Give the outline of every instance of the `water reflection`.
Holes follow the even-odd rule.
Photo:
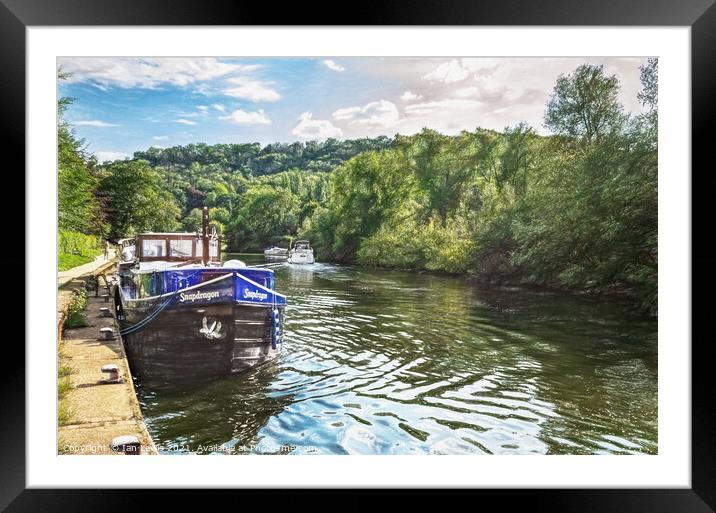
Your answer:
[[[152,436],[162,445],[179,444],[187,451],[210,452],[205,446],[249,447],[248,452],[268,452],[334,454],[535,454],[656,453],[657,362],[655,321],[629,316],[623,306],[595,298],[507,289],[482,290],[459,278],[326,265],[303,266],[272,262],[266,264],[276,270],[278,291],[288,294],[284,351],[278,361],[239,378],[225,378],[188,392],[142,392],[143,408]]]

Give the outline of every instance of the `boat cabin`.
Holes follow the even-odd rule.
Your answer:
[[[182,233],[143,233],[137,236],[137,259],[141,262],[150,262],[154,261],[173,262],[209,263],[213,261],[218,262],[220,258],[220,237],[213,237],[206,239],[197,233],[186,232]]]
[[[215,229],[210,233],[208,210],[205,206],[202,213],[202,232],[147,232],[139,234],[135,237],[118,240],[121,258],[120,268],[127,268],[138,264],[139,270],[170,266],[175,267],[193,264],[195,265],[214,266],[220,265],[221,237],[217,235]]]
[[[299,251],[307,251],[311,249],[309,241],[305,240],[299,240],[294,243],[293,249]]]

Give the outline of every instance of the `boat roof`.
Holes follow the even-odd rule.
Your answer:
[[[144,232],[137,235],[142,236],[174,236],[172,235],[181,236],[202,236],[194,232]]]
[[[248,266],[241,267],[237,266],[227,266],[221,265],[211,266],[207,266],[197,263],[177,267],[177,262],[161,261],[152,261],[148,262],[142,262],[138,268],[132,269],[133,274],[148,274],[159,271],[186,271],[199,269],[213,271],[258,271],[267,272],[273,274],[274,270],[269,268]]]

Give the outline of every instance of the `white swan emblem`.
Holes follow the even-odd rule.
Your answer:
[[[199,331],[205,338],[210,339],[218,339],[223,337],[223,334],[220,332],[222,325],[220,321],[214,320],[210,326],[208,318],[205,315],[202,320],[202,327]]]

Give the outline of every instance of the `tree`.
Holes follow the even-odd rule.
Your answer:
[[[512,184],[516,194],[522,196],[526,193],[528,177],[533,168],[536,157],[534,150],[535,131],[525,123],[521,123],[513,128],[507,127],[504,131],[506,146],[500,157],[500,170],[496,180],[499,188],[508,183]]]
[[[73,100],[64,96],[58,102],[58,222],[59,228],[87,234],[103,235],[105,227],[100,204],[95,192],[98,181],[89,165],[83,142],[75,136],[73,128],[63,117]],[[60,72],[57,78],[62,79],[68,76]]]
[[[198,208],[194,208],[187,216],[182,219],[181,224],[184,231],[191,232],[201,232],[202,228],[203,219],[203,215],[202,210]]]
[[[640,77],[643,89],[636,95],[643,105],[648,106],[650,110],[654,110],[657,108],[658,100],[658,58],[649,58],[646,64],[640,67]]]
[[[111,227],[110,234],[114,239],[147,231],[173,231],[177,226],[177,220],[180,210],[173,195],[168,191],[158,172],[151,168],[148,162],[141,160],[115,162],[104,169],[104,175],[98,188],[106,195],[108,203],[107,218]]]
[[[240,199],[241,206],[236,211],[226,228],[226,232],[229,237],[229,241],[233,248],[241,251],[246,250],[260,250],[289,234],[296,233],[298,226],[297,212],[298,208],[298,200],[296,196],[287,191],[276,189],[263,185],[258,185],[250,188]],[[218,213],[220,218],[225,213]]]
[[[618,79],[613,75],[608,77],[604,75],[603,66],[581,65],[569,76],[560,75],[548,103],[544,119],[545,126],[556,134],[579,138],[583,143],[588,144],[599,140],[620,124],[622,117],[622,107],[618,101],[619,85]]]

